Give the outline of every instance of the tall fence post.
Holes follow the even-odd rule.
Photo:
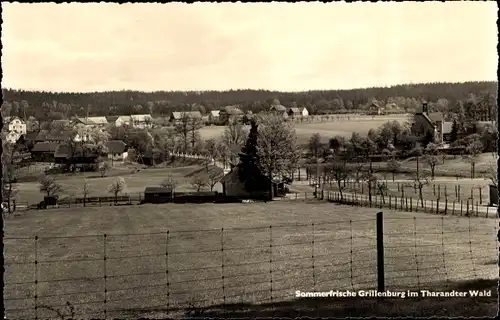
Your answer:
[[[377,245],[377,288],[379,292],[385,292],[385,282],[384,275],[385,277],[384,266],[384,249],[383,226],[383,212],[378,212],[376,215],[376,223]]]
[[[103,275],[104,281],[104,309],[103,311],[104,315],[104,319],[107,319],[107,260],[107,238],[107,234],[105,233],[103,237],[103,265],[104,277]]]

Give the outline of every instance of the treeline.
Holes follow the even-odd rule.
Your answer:
[[[381,106],[396,105],[398,110],[411,112],[419,108],[423,100],[430,101],[437,111],[445,111],[450,106],[454,106],[460,101],[467,101],[471,95],[476,96],[492,95],[492,99],[496,102],[497,82],[468,82],[464,83],[436,83],[401,85],[382,88],[296,92],[284,92],[261,90],[244,90],[187,92],[161,91],[154,92],[122,91],[83,93],[30,91],[7,89],[3,91],[5,105],[11,109],[10,115],[25,117],[33,116],[39,118],[51,113],[57,113],[56,117],[68,118],[77,115],[101,116],[140,113],[149,113],[156,116],[169,116],[173,111],[198,110],[204,112],[219,109],[228,105],[239,105],[242,110],[256,112],[267,110],[276,99],[287,107],[305,107],[313,114],[343,112],[351,110],[365,110],[374,100]]]

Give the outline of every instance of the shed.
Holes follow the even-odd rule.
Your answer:
[[[497,207],[498,205],[499,196],[498,194],[498,190],[497,186],[496,186],[492,184],[492,185],[489,186],[490,206],[496,205]]]
[[[173,196],[173,192],[171,188],[159,187],[146,187],[145,191],[144,192],[144,203],[163,203],[172,202]]]

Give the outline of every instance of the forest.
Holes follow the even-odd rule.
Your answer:
[[[82,93],[31,91],[3,89],[3,107],[11,110],[6,113],[26,119],[31,116],[41,119],[49,116],[54,119],[67,119],[73,116],[100,116],[148,113],[154,116],[167,116],[174,111],[199,110],[203,113],[230,105],[239,105],[242,110],[256,112],[267,110],[273,101],[277,100],[286,107],[305,107],[313,114],[340,113],[366,109],[374,100],[381,106],[396,105],[400,111],[412,112],[419,108],[423,100],[428,101],[432,110],[457,113],[459,104],[470,102],[482,104],[484,111],[481,117],[490,120],[493,109],[496,109],[497,82],[466,82],[464,83],[434,83],[399,85],[390,87],[379,87],[360,89],[295,92],[283,92],[260,90],[205,91],[199,92],[159,91],[155,92],[121,91]]]

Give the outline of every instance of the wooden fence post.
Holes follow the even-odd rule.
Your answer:
[[[455,201],[454,199],[452,206],[452,215],[455,215]]]
[[[384,257],[384,239],[383,234],[384,236],[383,225],[383,212],[378,212],[376,216],[376,223],[377,245],[377,288],[379,292],[385,292],[385,273],[384,268],[385,264]]]

